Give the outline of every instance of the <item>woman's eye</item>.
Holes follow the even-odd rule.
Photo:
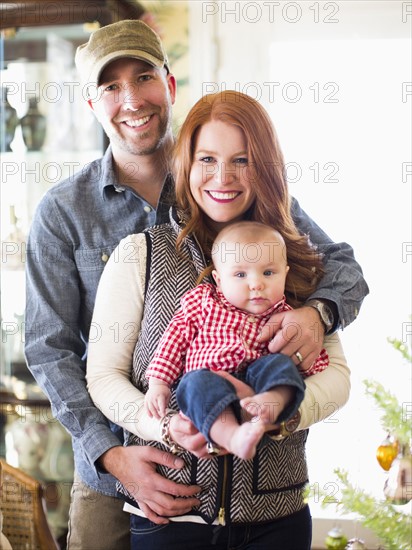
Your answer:
[[[248,159],[246,157],[243,157],[235,159],[235,163],[238,164],[246,164],[248,163]]]
[[[199,159],[200,161],[205,163],[209,163],[213,162],[214,158],[210,156],[205,156],[207,157],[202,157]]]

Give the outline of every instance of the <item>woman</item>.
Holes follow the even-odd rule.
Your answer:
[[[183,442],[176,427],[178,415],[168,414],[160,421],[145,415],[143,393],[147,388],[145,370],[168,322],[179,306],[180,296],[196,284],[210,261],[211,245],[218,231],[231,222],[242,219],[258,220],[277,229],[285,238],[291,275],[286,286],[286,298],[293,307],[302,306],[315,288],[321,275],[320,270],[313,271],[314,259],[305,237],[299,235],[291,215],[291,201],[283,174],[283,159],[271,121],[264,109],[250,97],[236,92],[225,92],[203,97],[192,109],[181,129],[176,148],[176,185],[177,209],[172,210],[170,224],[156,227],[122,241],[110,259],[101,280],[97,297],[93,326],[98,327],[99,337],[90,341],[87,377],[91,396],[107,417],[129,431],[128,444],[149,444],[177,449]],[[258,452],[253,460],[243,461],[230,455],[201,460],[188,453],[182,454],[187,466],[179,471],[163,468],[162,474],[176,481],[201,486],[200,505],[189,516],[174,518],[168,525],[155,525],[145,518],[126,490],[122,488],[130,512],[133,548],[224,548],[228,547],[293,550],[310,549],[311,517],[301,492],[307,480],[305,446],[308,426],[326,417],[346,402],[349,392],[349,374],[338,336],[325,337],[324,345],[330,357],[330,366],[325,371],[307,379],[305,397],[300,409],[299,429],[288,437],[275,438]],[[185,446],[200,458],[207,456],[203,438],[200,445]],[[174,395],[169,406],[176,411]]]

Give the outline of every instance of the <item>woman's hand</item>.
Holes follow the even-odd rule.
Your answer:
[[[229,373],[225,371],[214,371],[214,373],[226,379],[234,385],[239,400],[255,396],[255,391],[249,385],[235,377]],[[242,418],[243,422],[250,421],[253,419],[253,415],[249,413],[246,409],[242,409]],[[269,424],[265,427],[265,431],[271,431],[280,426],[277,424]]]
[[[207,444],[206,440],[202,434],[197,429],[190,420],[190,419],[181,413],[174,415],[171,419],[169,429],[170,435],[173,441],[186,450],[190,452],[198,458],[205,458],[209,457],[206,446]]]
[[[320,353],[323,346],[324,332],[324,327],[320,319],[319,313],[312,307],[304,307],[306,306],[294,310],[276,313],[272,316],[263,328],[259,338],[261,342],[271,340],[268,346],[270,353],[282,353],[291,357],[295,364],[303,371],[309,369]]]
[[[255,395],[255,391],[249,385],[235,377],[230,374],[229,372],[220,370],[213,370],[214,374],[218,375],[232,383],[235,389],[237,395],[240,400],[247,397],[251,397]]]
[[[206,438],[197,429],[193,424],[190,419],[180,412],[180,413],[173,416],[170,422],[169,431],[174,442],[175,442],[198,458],[203,459],[207,458],[209,459],[214,456],[227,454],[227,452],[224,448],[213,445],[213,448],[219,451],[211,453],[208,448]]]

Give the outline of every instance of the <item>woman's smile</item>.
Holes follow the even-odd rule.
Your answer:
[[[190,174],[190,189],[193,197],[199,206],[217,228],[242,218],[255,200],[255,193],[252,187],[252,183],[248,175],[248,158],[246,137],[243,131],[238,126],[218,120],[211,120],[202,126],[195,142],[195,148],[193,162]]]
[[[242,192],[234,191],[218,191],[206,190],[205,192],[214,200],[218,202],[230,202],[237,198],[241,193]]]

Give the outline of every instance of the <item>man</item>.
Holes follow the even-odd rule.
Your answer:
[[[147,227],[167,220],[169,190],[173,184],[168,170],[172,144],[171,111],[176,92],[176,80],[169,70],[168,61],[159,37],[141,21],[122,21],[102,28],[92,34],[87,44],[79,47],[76,56],[76,65],[89,91],[89,104],[110,139],[110,146],[102,159],[96,160],[79,173],[50,190],[38,206],[29,237],[27,263],[26,355],[30,370],[51,401],[53,413],[72,435],[76,471],[70,512],[68,550],[128,549],[129,517],[122,510],[122,500],[115,497],[115,478],[119,479],[131,492],[148,518],[157,523],[167,523],[167,516],[187,513],[198,502],[195,496],[200,487],[178,485],[161,477],[156,471],[156,464],[166,464],[170,467],[182,467],[182,459],[150,447],[122,447],[122,437],[93,404],[87,391],[85,379],[85,361],[89,331],[97,286],[106,261],[120,240],[128,234],[140,232]],[[299,339],[293,338],[293,330],[280,330],[272,346],[286,352],[302,365],[321,350],[322,338],[316,338],[313,325],[323,320],[319,334],[353,320],[367,291],[360,269],[348,245],[334,245],[295,203],[294,214],[300,230],[311,234],[312,240],[323,244],[323,250],[328,257],[327,272],[315,303],[294,313],[292,318],[283,313],[269,326],[267,337],[273,335],[274,328],[301,327]],[[179,443],[193,449],[206,444],[204,438],[182,420]],[[329,305],[330,318],[320,318],[318,310]],[[334,270],[337,265],[347,276],[336,280]]]
[[[191,496],[199,489],[174,486],[155,473],[154,462],[179,465],[174,456],[159,453],[148,447],[131,453],[122,447],[118,436],[111,431],[107,421],[90,400],[85,383],[85,353],[97,285],[106,260],[121,238],[167,219],[168,206],[160,196],[164,185],[166,195],[170,182],[168,162],[173,139],[171,128],[171,107],[175,100],[176,82],[169,72],[167,58],[158,36],[141,21],[125,21],[102,28],[92,35],[88,44],[78,50],[76,60],[82,78],[90,87],[90,105],[111,140],[111,146],[103,158],[90,164],[83,171],[49,191],[37,209],[29,238],[27,270],[26,355],[29,367],[51,401],[54,414],[72,435],[76,472],[70,516],[68,545],[70,549],[127,548],[129,543],[129,521],[120,499],[115,498],[114,478],[106,472],[110,472],[129,486],[133,484],[137,493],[159,514],[188,512],[197,499],[174,499],[170,496]],[[150,517],[149,508],[142,503]]]

